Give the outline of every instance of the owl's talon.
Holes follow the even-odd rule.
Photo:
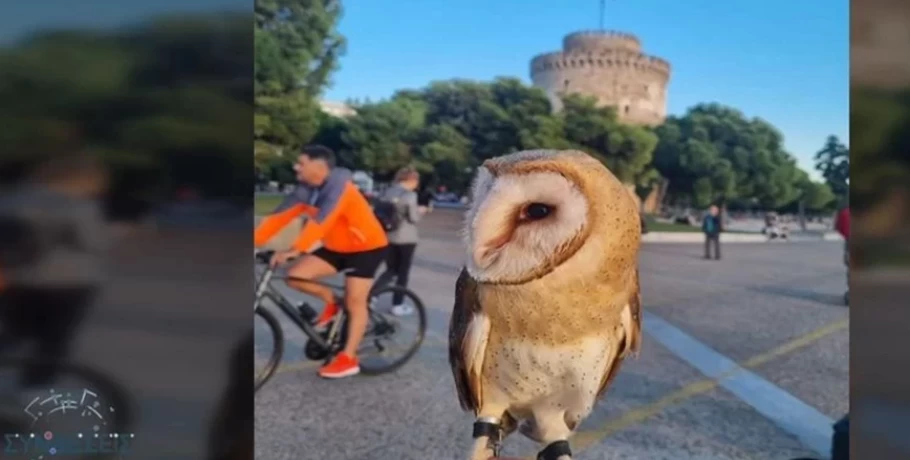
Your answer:
[[[572,454],[568,441],[562,440],[560,441],[556,441],[550,444],[538,453],[537,460],[560,460],[564,455],[571,458]]]

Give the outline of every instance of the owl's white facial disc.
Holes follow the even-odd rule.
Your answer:
[[[557,257],[582,230],[586,224],[588,203],[581,190],[559,173],[539,172],[518,175],[508,174],[495,177],[484,168],[480,168],[474,184],[472,206],[466,215],[467,270],[477,281],[508,282],[523,279]]]

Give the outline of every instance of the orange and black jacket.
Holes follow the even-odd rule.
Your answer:
[[[351,171],[341,168],[334,168],[321,187],[312,187],[301,184],[294,189],[271,214],[264,218],[254,233],[254,245],[259,247],[265,244],[283,228],[297,217],[304,215],[309,216],[294,244],[294,247],[302,252],[308,252],[313,245],[321,240],[326,249],[341,253],[353,253],[372,250],[387,246],[388,242],[384,229],[376,218],[370,205],[351,180]]]

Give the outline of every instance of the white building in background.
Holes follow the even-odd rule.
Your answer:
[[[322,111],[330,115],[341,118],[349,117],[356,114],[355,110],[346,104],[339,102],[321,100],[319,104]]]

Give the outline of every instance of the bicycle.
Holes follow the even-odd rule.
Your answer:
[[[303,354],[310,360],[328,362],[345,347],[347,336],[347,315],[343,297],[343,287],[318,280],[276,275],[275,269],[268,265],[275,251],[261,251],[254,254],[254,261],[266,264],[266,268],[257,281],[254,305],[254,314],[264,320],[267,327],[271,332],[273,350],[264,368],[254,376],[254,391],[258,391],[276,372],[284,353],[284,332],[277,318],[262,304],[266,298],[276,306],[308,337]],[[373,363],[365,351],[358,350],[361,373],[370,376],[385,374],[398,369],[414,356],[425,338],[427,318],[424,304],[416,294],[406,288],[395,285],[373,286],[370,295],[368,326],[360,347],[371,346],[381,355],[390,350],[384,341],[393,339],[402,328],[400,322],[379,309],[381,295],[400,293],[415,309],[411,316],[417,316],[418,324],[415,339],[405,348],[405,352],[399,359],[386,363]],[[317,313],[305,302],[295,305],[272,285],[273,280],[296,280],[321,285],[333,290],[336,304],[340,307],[324,331],[318,331],[312,323]],[[341,275],[349,271],[342,269]]]
[[[57,363],[57,378],[40,397],[36,395],[27,406],[16,408],[14,418],[5,413],[0,419],[0,427],[6,438],[6,449],[25,448],[20,454],[27,454],[27,458],[51,458],[56,452],[49,452],[49,456],[33,451],[42,445],[32,444],[19,446],[9,438],[18,436],[26,437],[31,432],[49,441],[47,434],[52,431],[55,436],[65,436],[64,426],[76,425],[78,431],[99,436],[127,436],[134,421],[132,403],[127,391],[100,372],[89,367],[73,362]],[[116,441],[105,450],[86,451],[77,456],[67,457],[82,460],[93,459],[100,460],[125,458],[130,447]],[[24,368],[39,362],[33,358],[0,358],[0,368]],[[78,406],[69,406],[70,411],[58,409],[67,407],[67,402],[78,402]],[[64,382],[79,382],[74,386],[60,384]],[[73,391],[79,394],[68,394]]]

